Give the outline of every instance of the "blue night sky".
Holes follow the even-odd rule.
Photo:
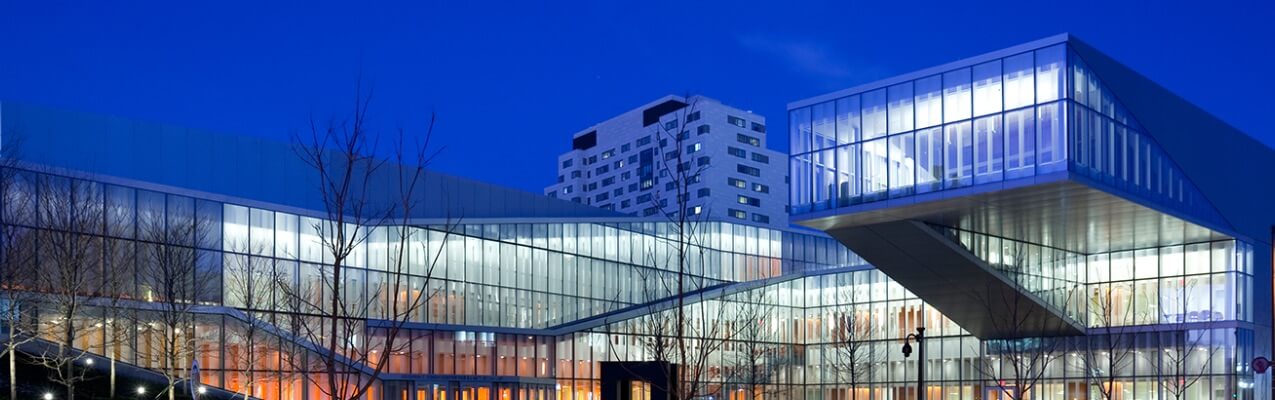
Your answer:
[[[569,148],[571,133],[665,94],[698,93],[767,116],[772,127],[769,148],[787,149],[785,103],[1068,31],[1271,146],[1275,142],[1275,126],[1266,121],[1275,110],[1275,2],[1127,2],[1019,1],[1003,3],[897,1],[806,3],[786,2],[540,2],[483,3],[462,1],[368,5],[359,3],[261,2],[84,2],[0,1],[0,99],[287,140],[291,132],[307,128],[310,119],[345,115],[359,75],[373,91],[372,118],[378,128],[420,129],[432,110],[438,115],[435,143],[447,146],[432,168],[536,192],[555,179],[555,157]]]

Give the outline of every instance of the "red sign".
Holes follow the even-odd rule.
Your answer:
[[[1252,369],[1257,373],[1263,373],[1271,367],[1271,361],[1264,357],[1259,356],[1254,359],[1251,364]]]

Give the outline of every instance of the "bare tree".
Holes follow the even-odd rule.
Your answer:
[[[105,188],[102,266],[91,279],[98,283],[98,290],[93,294],[95,307],[101,313],[93,316],[100,320],[94,325],[101,334],[93,333],[102,339],[101,356],[107,359],[108,379],[107,398],[115,399],[117,395],[117,373],[120,360],[131,346],[131,340],[138,331],[136,323],[137,295],[136,278],[138,274],[137,255],[136,197],[133,190],[109,186]]]
[[[849,384],[851,400],[859,398],[858,388],[869,380],[871,366],[881,358],[877,347],[873,346],[871,342],[874,325],[866,306],[860,304],[867,301],[866,289],[852,280],[856,274],[845,274],[840,276],[842,280],[837,286],[837,306],[834,330],[833,356],[829,365],[839,384]]]
[[[689,400],[701,397],[719,395],[720,387],[709,386],[712,358],[733,335],[726,326],[716,319],[719,303],[708,301],[703,291],[709,282],[703,275],[707,261],[705,231],[708,226],[703,220],[709,209],[691,205],[691,187],[697,183],[710,164],[690,157],[695,145],[687,146],[691,133],[686,124],[698,118],[697,97],[686,95],[686,106],[668,114],[657,123],[653,133],[661,145],[656,147],[661,154],[656,154],[653,161],[656,172],[651,174],[652,183],[657,195],[653,196],[652,205],[666,220],[668,229],[666,238],[656,243],[663,249],[650,249],[647,254],[660,269],[672,272],[671,293],[675,298],[672,319],[666,327],[671,329],[672,357],[677,364],[680,387],[669,391],[677,394],[679,400]],[[659,184],[663,180],[663,190]]]
[[[667,369],[663,372],[666,377],[676,374],[679,387],[665,388],[658,382],[649,382],[678,400],[718,395],[721,388],[710,384],[718,370],[713,367],[714,357],[734,335],[727,325],[718,320],[721,304],[708,298],[703,290],[713,283],[704,277],[707,260],[704,238],[708,224],[702,223],[708,212],[706,208],[691,205],[690,189],[709,166],[707,158],[692,161],[686,148],[691,134],[686,124],[697,119],[696,98],[688,95],[684,106],[665,115],[654,126],[651,138],[660,144],[651,150],[650,164],[639,167],[639,185],[645,190],[650,189],[653,193],[649,208],[642,213],[662,217],[665,223],[660,225],[656,240],[636,252],[641,252],[645,264],[654,268],[638,268],[639,287],[646,310],[632,325],[638,334],[637,341],[647,360],[657,362]],[[612,345],[613,357],[622,358]]]
[[[723,353],[726,371],[726,381],[733,383],[750,398],[759,400],[776,391],[775,386],[779,373],[783,367],[791,364],[793,360],[786,359],[789,354],[781,345],[777,344],[775,336],[779,321],[775,316],[774,298],[763,288],[751,290],[734,296],[733,301],[723,301],[722,305],[734,312],[727,329],[733,333],[732,340],[725,345]]]
[[[246,318],[241,327],[227,329],[226,334],[227,342],[234,341],[237,345],[232,352],[228,350],[227,357],[236,364],[249,368],[242,375],[242,396],[246,400],[253,396],[252,389],[257,374],[254,367],[258,366],[264,357],[269,354],[273,336],[266,329],[266,324],[274,315],[275,304],[272,295],[277,287],[278,282],[287,278],[278,272],[273,258],[257,256],[254,254],[267,254],[274,249],[266,249],[260,245],[252,246],[248,244],[231,244],[232,253],[225,254],[224,284],[227,295],[226,302],[240,309]]]
[[[1097,389],[1102,399],[1111,400],[1117,397],[1117,377],[1121,371],[1131,367],[1136,349],[1133,336],[1129,331],[1129,327],[1134,321],[1133,300],[1130,293],[1118,293],[1108,284],[1095,288],[1090,298],[1091,317],[1096,319],[1097,328],[1090,330],[1085,362],[1085,375],[1093,387]]]
[[[29,220],[34,214],[34,191],[17,169],[16,142],[11,135],[9,144],[0,155],[0,324],[4,337],[0,347],[0,357],[7,358],[9,373],[8,380],[9,398],[17,399],[17,348],[32,340],[37,333],[31,322],[33,314],[29,311],[37,305],[31,291],[36,283],[36,236],[31,229],[22,226],[31,225]]]
[[[1207,285],[1202,285],[1198,279],[1179,278],[1178,293],[1174,296],[1175,300],[1164,304],[1165,294],[1161,294],[1161,308],[1166,311],[1162,324],[1172,327],[1169,331],[1171,336],[1161,336],[1160,344],[1163,354],[1155,352],[1142,352],[1148,357],[1160,357],[1161,384],[1168,396],[1177,399],[1187,398],[1189,390],[1204,377],[1208,375],[1213,356],[1219,348],[1210,337],[1211,331],[1207,329],[1192,329],[1193,325],[1202,321],[1191,321],[1189,306],[1193,304],[1193,298],[1198,302],[1200,297],[1208,295]],[[1161,287],[1162,291],[1171,289]]]
[[[108,237],[104,239],[104,271],[99,278],[102,288],[98,296],[104,303],[101,317],[105,319],[102,324],[104,344],[104,356],[108,361],[108,398],[115,399],[117,394],[117,367],[124,350],[136,332],[136,310],[127,303],[134,301],[136,269],[136,243],[132,240],[115,238],[126,237],[124,230],[129,235],[133,235],[131,220],[127,224],[122,220],[132,215],[131,209],[127,212],[113,212],[113,205],[107,204],[107,231]]]
[[[1043,311],[1022,293],[1017,292],[1027,290],[1020,286],[1013,289],[993,288],[990,283],[987,290],[977,292],[974,296],[987,311],[987,321],[994,329],[1008,339],[994,339],[982,341],[984,358],[974,363],[977,372],[989,386],[997,388],[1005,399],[1020,400],[1032,398],[1034,389],[1043,381],[1051,366],[1059,357],[1066,343],[1066,339],[1055,337],[1039,337],[1041,333],[1059,330],[1065,322],[1060,319],[1038,315]],[[1063,292],[1068,304],[1075,293],[1076,287],[1072,286],[1055,289]]]
[[[373,131],[368,120],[369,100],[360,88],[355,99],[352,118],[344,123],[332,122],[323,127],[312,121],[309,137],[294,137],[296,154],[316,172],[318,197],[324,208],[324,220],[309,227],[316,233],[323,252],[323,263],[313,278],[302,277],[296,286],[280,285],[285,304],[298,316],[285,322],[296,334],[319,347],[307,360],[289,358],[321,392],[334,399],[357,399],[366,395],[389,364],[390,355],[405,350],[409,342],[404,327],[433,294],[427,290],[438,256],[432,257],[420,279],[409,278],[408,249],[422,231],[411,227],[411,217],[418,204],[416,195],[425,178],[425,169],[433,155],[427,153],[434,122],[432,117],[423,135],[410,136],[403,130],[397,131],[390,160],[375,157],[380,135]],[[372,272],[378,278],[365,295],[352,284],[365,275],[357,260],[373,229],[386,229],[385,239],[390,253],[384,269]],[[368,326],[369,319],[380,326]],[[381,186],[387,181],[392,187]]]
[[[674,358],[675,341],[673,333],[673,321],[661,307],[660,302],[668,297],[673,293],[672,280],[664,271],[648,268],[636,268],[642,293],[642,301],[646,304],[644,314],[636,319],[636,324],[639,331],[638,342],[639,346],[651,361],[672,362]],[[649,252],[648,257],[652,256],[654,252]]]
[[[42,301],[49,315],[40,335],[57,345],[34,356],[35,362],[50,371],[50,380],[64,388],[66,399],[74,399],[76,386],[86,379],[86,368],[78,365],[86,353],[84,349],[76,348],[76,341],[88,332],[82,324],[87,323],[88,297],[98,291],[100,283],[96,279],[101,266],[102,240],[99,236],[103,222],[103,199],[100,185],[83,180],[71,179],[50,175],[39,175],[36,181],[38,225],[40,229],[37,234],[40,272],[37,276],[37,290],[43,292]]]
[[[211,261],[197,246],[208,242],[212,220],[196,215],[193,199],[169,198],[165,206],[139,207],[138,226],[138,238],[141,242],[138,253],[138,284],[150,306],[138,312],[138,336],[147,338],[138,340],[138,348],[153,364],[149,366],[161,373],[167,379],[164,390],[169,400],[175,400],[177,387],[189,379],[189,369],[193,360],[199,355],[195,337],[195,311],[199,299],[215,289],[210,276],[201,276],[201,265]]]

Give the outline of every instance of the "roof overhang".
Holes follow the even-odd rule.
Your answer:
[[[1177,214],[1131,197],[1124,197],[1066,172],[893,199],[797,215],[793,219],[797,224],[830,232],[837,229],[902,220],[916,220],[1088,254],[1232,238],[1232,235],[1204,227]]]

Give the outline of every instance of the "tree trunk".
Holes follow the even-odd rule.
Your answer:
[[[114,399],[116,394],[116,362],[114,352],[112,350],[110,358],[109,394],[108,395],[110,399]]]
[[[16,348],[10,341],[9,352],[9,377],[10,395],[10,399],[17,399],[16,376],[16,362],[15,357]]]

